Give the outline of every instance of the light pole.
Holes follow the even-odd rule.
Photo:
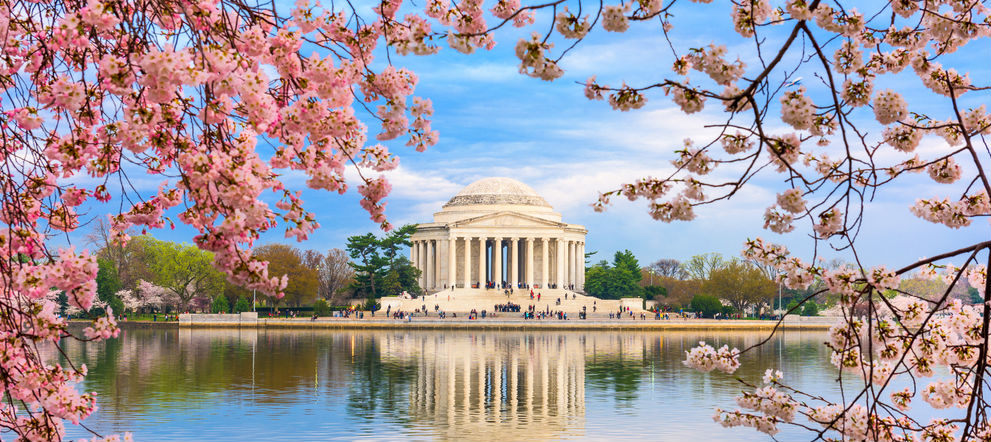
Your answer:
[[[256,289],[253,289],[253,294],[252,311],[255,312],[256,310]]]

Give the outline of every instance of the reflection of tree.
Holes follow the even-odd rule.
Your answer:
[[[607,391],[611,388],[614,393],[617,402],[630,402],[637,398],[637,394],[644,371],[647,364],[645,359],[628,359],[621,355],[600,355],[596,354],[586,358],[586,375],[587,385],[591,388],[598,388]]]
[[[374,339],[361,339],[356,342],[352,362],[353,376],[349,383],[347,408],[348,415],[373,420],[383,414],[391,416],[398,422],[407,422],[406,413],[410,383],[417,373],[415,362],[392,359],[384,360],[379,343]]]

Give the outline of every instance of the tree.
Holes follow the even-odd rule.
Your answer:
[[[723,306],[719,299],[714,296],[702,294],[692,296],[691,303],[691,309],[702,314],[702,316],[712,318],[717,313],[721,313]]]
[[[249,312],[253,309],[249,300],[243,296],[239,296],[234,306],[233,313]]]
[[[214,295],[222,290],[223,278],[221,274],[214,266],[213,254],[188,244],[182,244],[155,240],[147,237],[145,248],[151,259],[151,265],[156,284],[171,291],[177,299],[179,311],[185,311],[192,307],[196,310],[204,310],[210,303]]]
[[[675,259],[670,259],[664,258],[651,263],[648,267],[656,276],[667,277],[678,279],[687,279],[688,274],[682,266],[681,262]]]
[[[644,287],[645,298],[649,300],[659,300],[667,295],[667,290],[664,286],[652,285]]]
[[[274,276],[288,278],[288,284],[284,290],[285,296],[284,301],[294,307],[312,303],[316,298],[319,287],[318,274],[318,268],[306,266],[305,254],[297,248],[283,244],[266,244],[255,249],[255,254],[258,258],[269,262],[269,274]],[[311,260],[312,265],[318,265],[319,261]]]
[[[313,309],[313,314],[319,316],[329,316],[330,312],[330,307],[326,300],[322,299],[318,299],[314,302]]]
[[[179,308],[179,298],[173,291],[144,280],[140,280],[137,285],[136,289],[132,291],[133,295],[139,298],[139,303],[143,308],[160,309],[166,312],[169,307],[173,307],[178,310]]]
[[[351,265],[347,252],[341,249],[334,248],[328,251],[319,265],[320,296],[324,299],[331,303],[337,300],[337,296],[344,290],[352,284],[355,274],[354,269]]]
[[[355,272],[354,286],[357,292],[367,296],[376,297],[381,289],[383,277],[389,273],[388,258],[381,255],[379,240],[371,233],[363,235],[348,237],[347,242],[347,250],[352,260],[351,264]],[[375,289],[377,283],[379,290]]]
[[[692,298],[701,292],[702,282],[694,279],[677,279],[669,277],[660,277],[657,284],[665,288],[666,294],[665,298],[660,302],[674,308],[687,308],[690,304]]]
[[[603,261],[586,271],[585,290],[589,295],[605,299],[615,299],[631,297],[643,297],[643,289],[639,284],[641,277],[639,264],[633,254],[628,249],[615,253],[613,262],[611,266]]]
[[[124,313],[125,307],[121,299],[117,296],[117,292],[120,291],[121,285],[117,275],[117,270],[111,261],[104,259],[98,259],[98,270],[96,279],[97,291],[97,298],[114,311],[120,313]]]
[[[801,316],[817,316],[819,313],[819,308],[817,304],[813,301],[809,301],[805,303],[801,312]]]
[[[727,301],[737,310],[745,314],[753,307],[759,307],[769,303],[776,293],[776,285],[757,268],[748,262],[739,260],[733,260],[710,272],[709,277],[703,285],[703,290],[707,293]]]
[[[93,255],[75,249],[57,250],[77,228],[106,215],[89,209],[94,204],[112,212],[110,239],[127,241],[129,231],[161,228],[181,221],[197,231],[196,245],[213,254],[218,267],[237,283],[273,296],[282,292],[282,279],[266,276],[264,264],[252,256],[251,245],[262,233],[285,223],[287,236],[302,240],[319,225],[281,172],[292,170],[305,174],[308,188],[344,192],[348,185],[344,164],[355,163],[380,173],[395,168],[399,160],[380,143],[365,143],[372,136],[383,141],[404,137],[410,149],[423,150],[437,142],[438,134],[430,128],[431,101],[411,98],[418,80],[413,72],[373,61],[379,39],[415,54],[432,53],[430,42],[407,32],[406,44],[394,39],[404,30],[415,29],[422,22],[397,20],[392,5],[367,13],[380,18],[351,16],[354,26],[337,12],[356,11],[339,5],[313,12],[307,4],[295,8],[272,2],[248,3],[223,0],[194,4],[165,0],[149,4],[112,0],[73,2],[54,0],[43,3],[4,2],[1,33],[6,54],[0,62],[4,175],[0,179],[0,215],[5,229],[3,279],[9,281],[25,268],[8,264],[22,251],[39,262],[39,291],[58,285],[77,309],[90,310],[95,292],[96,262]],[[9,430],[36,440],[61,440],[63,418],[75,422],[93,408],[92,397],[61,388],[74,376],[58,372],[71,364],[43,368],[40,356],[9,361],[0,373],[41,373],[16,383],[38,392],[18,407],[17,416],[31,415],[22,421],[8,415]],[[391,187],[384,176],[370,176],[357,182],[362,206],[385,230],[384,200]],[[98,317],[89,339],[115,336],[113,320]],[[370,135],[360,117],[361,109],[378,109],[379,133]],[[159,191],[145,192],[133,179],[161,179]],[[33,297],[23,297],[10,311],[35,312]],[[20,299],[24,294],[7,283],[3,299]],[[125,273],[120,276],[128,290],[140,278]],[[255,148],[260,139],[279,146],[274,150]],[[41,386],[60,395],[58,403],[40,392]],[[275,205],[260,198],[271,190]],[[8,324],[31,323],[14,317]],[[15,235],[18,247],[8,247]]]
[[[404,256],[399,253],[411,244],[409,239],[416,230],[416,225],[405,225],[382,238],[378,238],[372,233],[349,237],[347,241],[347,251],[352,260],[350,264],[354,271],[354,281],[352,286],[357,293],[369,299],[371,305],[377,297],[395,295],[403,291],[414,293],[421,293],[417,280],[421,272]]]
[[[686,273],[688,278],[701,281],[708,280],[713,271],[722,267],[726,262],[720,253],[707,253],[693,256],[682,264],[682,270]]]
[[[227,313],[230,309],[230,307],[226,297],[222,294],[218,294],[213,298],[210,309],[211,313]]]

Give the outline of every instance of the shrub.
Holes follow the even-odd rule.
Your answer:
[[[801,312],[801,316],[818,316],[819,310],[819,306],[813,301],[810,300],[805,303]]]
[[[251,304],[244,296],[240,296],[236,302],[233,311],[234,313],[247,312],[251,310]]]
[[[705,317],[712,317],[717,313],[722,311],[722,303],[715,296],[700,294],[694,296],[691,301],[691,306],[694,311],[699,312]]]
[[[211,313],[219,313],[223,312],[225,313],[229,311],[229,304],[227,300],[226,296],[221,294],[214,298],[211,305]]]
[[[329,305],[324,299],[319,299],[314,302],[313,307],[313,311],[315,315],[320,316],[329,316],[331,310]]]

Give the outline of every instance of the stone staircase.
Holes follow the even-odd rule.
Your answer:
[[[530,299],[529,290],[520,289],[508,296],[500,289],[472,289],[456,288],[438,291],[415,299],[401,299],[397,297],[385,297],[381,299],[383,309],[391,308],[391,311],[401,310],[405,312],[412,312],[425,306],[431,317],[435,314],[435,305],[442,312],[464,314],[472,310],[494,312],[494,305],[510,303],[521,305],[521,313],[533,305],[537,311],[562,311],[572,315],[576,314],[586,307],[589,315],[599,316],[620,310],[621,300],[604,300],[563,289],[544,289],[534,290],[534,298]],[[630,308],[637,313],[642,311],[638,305]],[[502,313],[502,315],[519,315],[516,313]],[[541,295],[540,300],[535,297],[538,291]],[[560,304],[556,303],[560,298]]]

